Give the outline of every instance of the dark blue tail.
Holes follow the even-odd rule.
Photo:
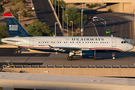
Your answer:
[[[15,18],[11,13],[4,13],[3,16],[4,14],[6,24],[7,26],[9,36],[12,37],[18,36],[21,37],[25,37],[32,36],[28,34],[25,30]]]

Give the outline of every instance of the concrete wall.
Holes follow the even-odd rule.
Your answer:
[[[82,3],[82,1],[86,3],[118,3],[125,2],[128,3],[126,2],[131,3],[134,1],[130,0],[63,0],[67,3]]]
[[[124,11],[129,7],[131,6],[131,3],[124,3]]]
[[[118,85],[100,84],[96,84],[82,83],[73,83],[59,82],[55,82],[39,81],[35,81],[19,80],[12,80],[0,79],[0,87],[3,87],[3,90],[14,90],[14,88],[22,88],[27,90],[28,89],[32,89],[36,90],[37,89],[52,90],[135,90],[135,86]]]
[[[3,71],[10,72],[21,72],[19,71],[26,73],[33,73],[44,74],[48,74],[63,75],[68,75],[83,76],[104,76],[119,77],[135,77],[135,68],[4,68]]]
[[[81,2],[86,3],[118,3],[107,7],[106,10],[111,9],[112,9],[113,12],[119,12],[132,13],[127,11],[131,11],[132,9],[131,5],[135,3],[135,0],[63,0],[67,3],[83,3]],[[131,7],[131,8],[130,9],[130,7]]]
[[[112,10],[110,11],[117,12],[121,11],[120,4],[118,2],[117,4],[109,5],[106,7],[107,11]]]
[[[129,3],[117,3],[115,4],[109,5],[105,8],[108,10],[110,9],[114,12],[124,12],[125,10],[128,11],[130,11],[126,9],[131,9],[133,8],[128,8],[133,4]],[[127,13],[128,13],[128,12],[127,11]]]

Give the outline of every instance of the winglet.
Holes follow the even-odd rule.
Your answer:
[[[10,13],[3,13],[4,17],[12,17],[14,16]]]

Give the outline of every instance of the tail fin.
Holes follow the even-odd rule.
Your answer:
[[[18,37],[23,37],[32,36],[28,34],[25,30],[15,18],[11,13],[3,13],[4,17],[5,17],[5,21],[7,26],[9,36],[11,37],[20,36]]]

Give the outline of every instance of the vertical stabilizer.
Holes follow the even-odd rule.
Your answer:
[[[23,37],[32,36],[28,34],[25,30],[15,18],[11,13],[3,13],[4,17],[5,17],[5,21],[7,26],[9,36],[11,37],[20,36],[18,37]]]

